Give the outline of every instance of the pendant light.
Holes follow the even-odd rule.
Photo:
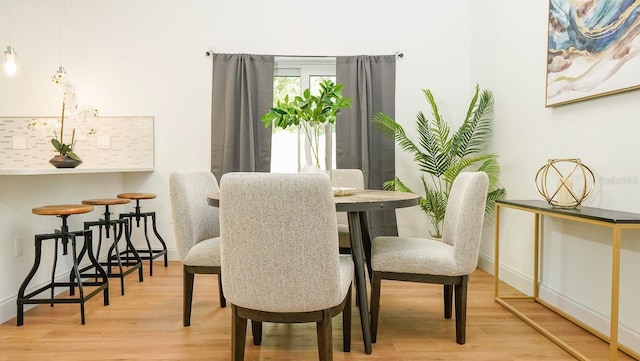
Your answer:
[[[8,45],[6,49],[2,55],[2,74],[7,77],[12,78],[19,76],[19,66],[17,57],[17,53],[12,45]],[[9,15],[9,39],[11,43],[12,37],[12,12],[10,8]]]
[[[8,46],[2,57],[2,70],[4,75],[11,78],[18,76],[19,72],[18,73],[19,67],[17,61],[17,54],[15,51],[13,46]]]

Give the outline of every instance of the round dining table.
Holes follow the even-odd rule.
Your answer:
[[[352,254],[354,263],[356,287],[365,353],[370,354],[372,350],[372,344],[370,324],[369,306],[368,302],[365,267],[371,277],[371,236],[369,230],[366,212],[396,209],[418,205],[419,198],[417,194],[405,192],[382,190],[355,190],[347,195],[334,197],[337,212],[347,212]],[[208,195],[207,201],[209,205],[218,207],[221,195],[218,191]]]

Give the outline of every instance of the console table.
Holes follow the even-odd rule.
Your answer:
[[[557,313],[605,341],[609,343],[609,360],[616,360],[618,349],[635,358],[640,360],[640,354],[636,353],[624,346],[618,344],[619,303],[620,269],[620,255],[621,233],[623,229],[640,229],[640,214],[586,207],[573,208],[561,208],[553,207],[541,200],[498,200],[495,206],[495,236],[494,293],[495,301],[579,360],[589,360],[585,356],[512,306],[506,301],[531,301],[536,302]],[[538,278],[540,259],[539,248],[541,239],[540,230],[542,216],[551,217],[606,227],[612,229],[612,266],[610,330],[609,337],[571,316],[539,298],[539,282]],[[508,208],[533,213],[534,217],[533,296],[499,296],[499,268],[500,212],[502,208]]]

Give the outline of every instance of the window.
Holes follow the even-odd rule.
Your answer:
[[[319,89],[319,84],[322,80],[329,79],[335,82],[335,58],[315,57],[311,58],[289,57],[275,57],[274,88],[274,104],[288,95],[290,98],[301,94],[308,87],[312,93],[317,93]],[[297,173],[301,167],[300,159],[303,159],[301,155],[306,155],[305,150],[308,145],[297,129],[292,128],[286,129],[274,128],[272,137],[271,172],[278,173]],[[335,167],[335,125],[330,125],[329,129],[331,136],[326,138],[331,150],[332,164],[327,169]]]

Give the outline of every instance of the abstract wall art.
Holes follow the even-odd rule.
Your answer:
[[[550,0],[549,7],[547,72],[546,89],[546,106],[551,107],[640,88],[640,0]]]

